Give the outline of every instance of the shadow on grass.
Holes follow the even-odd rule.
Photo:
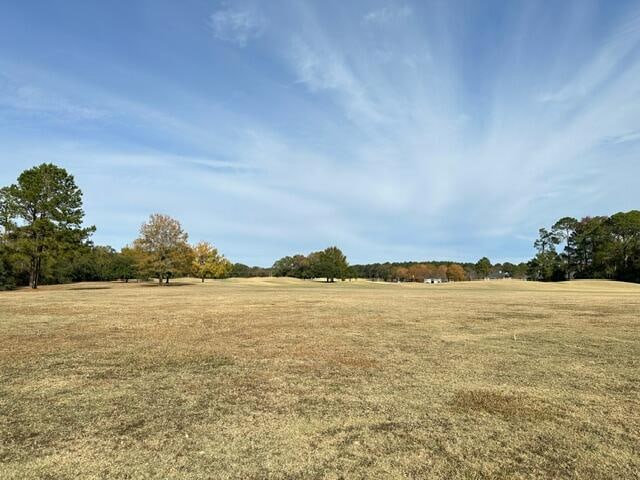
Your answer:
[[[182,282],[171,282],[167,284],[163,283],[161,286],[157,283],[147,282],[149,283],[141,283],[140,286],[143,287],[159,287],[163,288],[168,287],[180,287],[191,286],[195,285],[194,283]]]
[[[94,287],[73,287],[68,290],[72,290],[76,291],[88,290],[101,290],[110,289],[113,287],[107,286],[98,286]]]
[[[453,402],[454,407],[461,411],[471,412],[482,411],[494,415],[498,415],[507,418],[513,418],[517,417],[535,420],[542,420],[550,418],[553,412],[550,411],[549,407],[539,400],[522,394],[511,394],[488,390],[481,390],[463,390],[459,391],[454,395]]]

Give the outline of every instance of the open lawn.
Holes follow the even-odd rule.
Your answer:
[[[544,284],[515,281],[477,282],[446,285],[377,284],[363,281],[327,284],[287,279],[249,279],[217,281],[185,281],[167,288],[141,284],[78,284],[0,293],[0,479],[53,478],[147,478],[170,479],[234,478],[532,478],[631,479],[640,477],[640,285],[596,281]]]

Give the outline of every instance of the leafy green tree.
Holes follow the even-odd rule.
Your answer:
[[[231,277],[242,278],[246,278],[250,276],[251,267],[247,265],[240,263],[234,263],[229,274]]]
[[[606,226],[607,217],[597,216],[599,217],[584,217],[576,226],[575,233],[569,249],[575,268],[577,278],[607,278],[607,262],[605,252],[605,247],[610,241]]]
[[[350,282],[351,281],[354,279],[358,278],[358,274],[356,269],[351,266],[349,266],[347,267],[346,276],[346,280],[347,278]]]
[[[292,257],[292,269],[291,276],[298,278],[307,279],[312,278],[312,273],[309,259],[306,255],[297,254]]]
[[[475,271],[479,278],[483,278],[483,279],[488,277],[491,271],[492,265],[490,260],[486,257],[482,257],[475,265]]]
[[[131,279],[139,277],[138,268],[137,270],[135,252],[129,247],[123,247],[113,260],[112,270],[113,272],[113,278],[123,280],[126,284]]]
[[[306,279],[314,276],[312,265],[317,259],[316,257],[319,253],[313,253],[309,257],[299,254],[292,256],[286,256],[276,261],[273,265],[271,271],[274,276],[281,277],[288,276],[290,277]]]
[[[528,276],[532,279],[542,281],[558,281],[564,279],[564,271],[558,253],[552,250],[538,253],[535,258],[528,263]]]
[[[236,263],[234,264],[230,264],[229,271],[225,274],[225,278],[228,277],[244,278],[255,277],[266,277],[271,276],[272,272],[270,268],[266,268],[257,266],[250,266],[240,263]]]
[[[115,279],[114,268],[114,262],[118,254],[111,246],[88,246],[77,250],[71,261],[71,281],[109,281]]]
[[[346,257],[338,247],[332,246],[318,253],[314,260],[314,269],[316,277],[325,277],[327,282],[334,282],[335,278],[339,278],[343,279],[347,276],[348,263]]]
[[[0,291],[5,290],[10,290],[16,287],[16,280],[13,274],[12,267],[10,262],[8,253],[2,244],[2,240],[0,238]]]
[[[274,276],[279,277],[293,276],[295,265],[294,258],[290,256],[286,256],[273,263],[272,270]]]
[[[627,212],[620,212],[613,215],[606,221],[606,227],[611,236],[611,241],[607,247],[607,255],[609,258],[609,262],[613,267],[613,277],[623,280],[638,281],[638,276],[637,265],[640,259],[640,211],[634,210]]]
[[[29,272],[29,285],[35,289],[39,285],[43,270],[51,259],[59,258],[81,245],[95,229],[94,227],[82,228],[84,214],[82,203],[82,193],[75,183],[74,177],[64,169],[51,164],[42,164],[21,173],[16,183],[2,189],[0,196],[3,228],[19,263],[25,264]]]
[[[49,273],[49,279],[54,283],[62,283],[84,281],[99,281],[104,280],[102,273],[102,263],[98,258],[99,254],[90,246],[83,246],[66,255],[59,257],[53,263]]]
[[[82,245],[72,251],[52,259],[50,266],[44,278],[51,283],[59,283],[83,281],[110,281],[116,278],[114,271],[114,263],[118,255],[112,247],[105,246]]]
[[[320,260],[321,252],[312,252],[307,255],[308,268],[307,269],[308,278],[314,278],[318,277],[323,276],[320,264]]]
[[[7,208],[7,204],[4,198],[5,193],[5,189],[0,189],[0,290],[9,290],[15,288],[15,280],[10,262],[8,244],[8,233],[7,229],[10,224]]]

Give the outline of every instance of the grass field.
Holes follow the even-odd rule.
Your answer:
[[[250,279],[206,282],[187,281],[165,288],[140,284],[78,284],[0,293],[0,479],[54,478],[441,478],[445,479],[524,478],[632,479],[640,477],[640,286],[600,281],[542,284],[515,281],[477,282],[446,285],[351,283],[326,284],[284,279]]]

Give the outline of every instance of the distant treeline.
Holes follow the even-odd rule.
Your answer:
[[[447,281],[461,281],[488,278],[526,278],[527,265],[523,263],[517,265],[508,262],[493,264],[485,257],[484,257],[475,263],[459,263],[447,261],[403,262],[391,262],[356,265],[352,266],[358,278],[386,281],[416,281],[420,282],[427,278],[436,278]]]
[[[476,263],[459,263],[447,261],[405,262],[394,262],[353,265],[349,266],[345,259],[336,270],[336,278],[346,279],[359,278],[383,281],[422,282],[427,279],[438,279],[442,281],[464,281],[482,278],[525,278],[527,270],[527,264],[523,263],[516,265],[508,263],[492,265],[488,258],[484,257]],[[321,261],[323,252],[314,252],[308,255],[299,254],[292,256],[287,256],[277,260],[270,269],[261,269],[264,276],[291,277],[305,279],[324,277],[325,267]]]
[[[107,246],[95,246],[90,239],[96,227],[83,225],[82,192],[75,183],[74,177],[65,170],[52,164],[43,164],[22,172],[16,183],[0,189],[0,290],[25,285],[53,284],[82,281],[140,280],[155,279],[162,285],[179,276],[193,276],[201,279],[237,277],[284,276],[304,279],[323,278],[329,281],[362,278],[383,281],[421,282],[427,279],[438,279],[442,281],[460,281],[489,278],[523,278],[545,281],[569,280],[575,278],[600,278],[640,282],[640,212],[636,210],[607,217],[589,217],[579,220],[569,217],[562,218],[549,229],[542,228],[534,245],[538,253],[529,263],[492,263],[486,256],[475,263],[460,263],[444,261],[396,262],[350,265],[342,251],[334,246],[315,252],[283,257],[268,268],[231,263],[211,244],[203,241],[195,245],[188,244],[188,236],[178,221],[165,215],[153,214],[141,227],[138,237],[119,251]]]

